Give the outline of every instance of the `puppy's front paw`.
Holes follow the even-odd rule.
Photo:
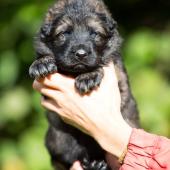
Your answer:
[[[34,61],[32,65],[31,65],[29,69],[29,73],[30,77],[38,79],[46,76],[49,74],[51,74],[57,71],[57,66],[55,64],[54,60],[43,58],[35,61]]]
[[[83,169],[86,170],[110,170],[110,169],[106,163],[105,161],[94,161],[90,163],[86,161],[87,162],[82,162]]]
[[[99,69],[99,70],[89,73],[79,75],[76,79],[75,84],[76,89],[82,94],[88,93],[89,92],[99,86],[102,80],[103,76],[103,71],[100,71],[103,69]]]

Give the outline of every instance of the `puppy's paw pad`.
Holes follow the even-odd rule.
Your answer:
[[[47,76],[49,74],[53,73],[57,71],[57,67],[54,62],[50,61],[37,61],[39,60],[36,61],[31,65],[29,69],[29,73],[30,77],[38,79],[39,78],[41,78]]]

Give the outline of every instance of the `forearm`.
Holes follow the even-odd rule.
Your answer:
[[[170,140],[164,137],[161,137],[156,135],[150,134],[142,130],[133,129],[129,142],[128,147],[128,151],[124,160],[124,163],[120,169],[121,170],[138,170],[136,169],[144,170],[148,169],[159,170],[167,169],[168,170],[170,169]]]

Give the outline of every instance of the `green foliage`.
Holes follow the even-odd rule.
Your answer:
[[[44,137],[47,127],[47,123],[45,118],[44,111],[40,105],[40,95],[32,90],[32,81],[28,75],[28,69],[34,57],[33,42],[33,38],[40,26],[44,15],[49,5],[53,1],[27,0],[23,1],[19,0],[14,1],[10,0],[2,0],[0,3],[0,38],[0,96],[1,94],[0,103],[0,170],[51,170],[50,159],[44,146]],[[132,88],[139,107],[142,127],[151,132],[168,136],[170,137],[170,88],[169,84],[170,78],[170,29],[168,19],[163,29],[156,29],[156,27],[141,26],[139,22],[130,21],[122,22],[121,27],[124,34],[123,38],[125,39],[122,51],[129,75]],[[127,31],[126,28],[129,28],[129,23],[139,26],[134,31]],[[132,1],[126,1],[130,6],[138,2],[142,3],[145,0]],[[121,4],[126,3],[123,1],[115,1],[115,6]]]
[[[0,87],[12,86],[15,83],[18,76],[19,69],[19,65],[17,60],[15,59],[16,57],[14,52],[12,51],[5,51],[5,52],[1,54],[0,63],[0,78],[1,76],[0,83]]]
[[[132,88],[138,104],[140,115],[142,127],[151,132],[167,136],[170,136],[170,128],[169,124],[170,118],[170,102],[169,97],[170,93],[169,80],[169,74],[165,73],[170,71],[169,65],[165,68],[170,62],[170,58],[168,57],[170,50],[168,43],[170,39],[168,30],[162,33],[158,32],[148,29],[141,29],[137,31],[128,36],[130,37],[126,39],[124,51],[125,61],[130,77]]]

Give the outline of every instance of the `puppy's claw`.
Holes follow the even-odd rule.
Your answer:
[[[110,169],[105,162],[106,161],[94,161],[90,163],[87,165],[88,164],[84,165],[86,166],[82,165],[84,170],[110,170]]]
[[[89,169],[88,168],[90,164],[89,160],[85,158],[82,160],[82,164],[83,170]]]
[[[30,67],[29,69],[29,73],[30,77],[37,79],[47,76],[49,74],[53,73],[57,71],[57,67],[54,62],[50,60],[51,61],[43,60],[36,60]]]
[[[99,161],[101,162],[94,161],[93,163],[92,161],[91,168],[93,170],[109,170],[109,168],[105,162],[103,161]]]
[[[89,92],[96,88],[100,85],[101,81],[102,81],[103,75],[101,72],[97,71],[93,72],[80,75],[76,78],[75,85],[76,89],[81,93],[79,94],[84,94]]]

